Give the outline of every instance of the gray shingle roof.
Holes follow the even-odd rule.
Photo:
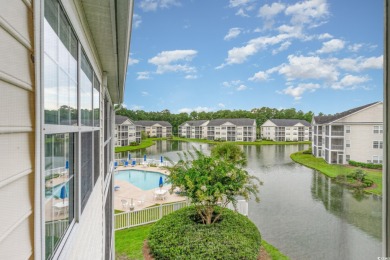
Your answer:
[[[276,125],[278,126],[287,127],[291,127],[299,123],[303,124],[305,126],[310,127],[311,125],[310,123],[305,120],[293,119],[268,119]]]
[[[334,121],[362,110],[371,106],[383,102],[376,102],[354,108],[343,112],[332,115],[324,116],[315,116],[314,119],[317,125],[318,124],[326,124]]]
[[[121,124],[125,122],[126,120],[130,120],[132,122],[128,117],[120,115],[115,115],[115,124]]]
[[[243,118],[236,118],[232,119],[214,119],[209,122],[208,126],[219,126],[225,123],[229,122],[237,126],[251,126],[255,123],[255,119]]]
[[[208,121],[209,120],[193,120],[191,121],[187,121],[181,124],[180,126],[182,126],[187,123],[188,124],[191,126],[197,127],[202,125],[204,123]]]
[[[146,120],[142,120],[140,121],[135,121],[134,123],[137,125],[143,126],[145,127],[152,126],[156,124],[160,124],[161,126],[168,127],[172,127],[172,126],[169,122],[165,121],[154,121]]]

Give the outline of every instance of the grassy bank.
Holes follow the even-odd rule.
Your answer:
[[[128,229],[117,231],[115,233],[115,250],[117,259],[144,259],[142,249],[145,238],[146,239],[153,224],[148,224],[150,225],[145,225]],[[262,240],[262,245],[269,255],[273,260],[280,259],[284,260],[285,259],[290,259],[284,255],[276,248],[269,244],[264,240]]]
[[[155,141],[160,140],[166,140],[166,138],[150,138],[142,140],[140,144],[135,146],[131,146],[115,147],[115,152],[119,152],[132,151],[142,149],[144,149],[151,146],[155,144]]]
[[[319,171],[329,177],[334,178],[340,175],[346,175],[351,173],[357,169],[361,169],[358,167],[332,164],[328,164],[325,160],[321,158],[317,158],[310,154],[303,154],[303,152],[298,152],[290,155],[292,160],[305,166]],[[374,194],[378,195],[382,195],[382,170],[363,169],[367,175],[366,178],[372,180],[374,183],[374,187],[372,187],[365,189],[365,192]]]
[[[300,144],[311,144],[311,142],[307,141],[298,142],[298,141],[279,142],[273,141],[261,140],[263,141],[247,142],[243,142],[245,141],[239,142],[241,141],[234,142],[232,143],[239,145],[281,145]],[[178,137],[173,137],[173,139],[172,140],[188,142],[208,143],[209,144],[218,144],[222,142],[216,141],[201,139],[184,138]]]

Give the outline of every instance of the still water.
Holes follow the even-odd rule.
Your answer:
[[[292,145],[284,146],[268,145],[266,146],[242,146],[248,157],[248,171],[261,179],[265,183],[260,188],[260,204],[250,200],[249,207],[249,217],[257,226],[261,232],[262,237],[292,259],[360,259],[364,260],[375,259],[381,255],[381,226],[382,202],[380,197],[356,193],[337,184],[316,171],[294,163],[288,155],[297,151],[307,149],[308,145]],[[206,144],[191,143],[172,141],[158,141],[156,145],[136,153],[132,153],[132,157],[141,157],[145,154],[150,158],[158,159],[162,155],[177,161],[177,152],[190,150],[194,147],[208,154],[210,146]],[[127,157],[126,153],[118,156]]]

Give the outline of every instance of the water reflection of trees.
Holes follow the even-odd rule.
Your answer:
[[[313,199],[322,202],[326,210],[362,230],[372,236],[378,239],[381,239],[382,211],[381,201],[380,197],[369,195],[360,190],[349,189],[341,185],[336,183],[329,178],[320,173],[315,171],[312,178],[312,182],[311,191]]]

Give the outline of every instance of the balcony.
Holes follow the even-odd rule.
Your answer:
[[[344,131],[333,131],[332,129],[331,133],[332,137],[338,136],[343,137],[344,135]]]

